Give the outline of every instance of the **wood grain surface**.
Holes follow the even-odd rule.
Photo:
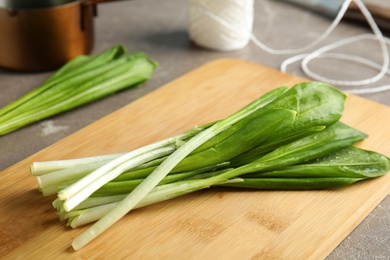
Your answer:
[[[70,245],[73,238],[82,232],[85,228],[72,229],[65,227],[65,223],[59,222],[51,203],[54,197],[42,197],[37,190],[36,179],[29,174],[31,162],[81,157],[127,151],[184,131],[194,126],[222,118],[260,96],[267,91],[280,86],[290,86],[303,80],[293,76],[246,61],[233,59],[223,59],[208,63],[115,112],[7,169],[0,173],[0,256],[10,259],[206,259],[320,259],[326,257],[371,211],[389,193],[390,174],[380,178],[360,183],[341,189],[318,191],[241,191],[221,188],[201,191],[169,201],[133,211],[94,241],[81,250],[76,252],[71,249]],[[390,139],[390,108],[349,94],[343,121],[369,134],[369,138],[357,145],[364,148],[374,150],[389,155]]]

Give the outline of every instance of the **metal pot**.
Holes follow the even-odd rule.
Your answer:
[[[0,67],[17,70],[30,71],[42,71],[56,69],[71,59],[78,55],[87,54],[92,50],[94,42],[94,34],[93,17],[97,15],[97,2],[107,2],[113,0],[95,0],[93,1],[65,0],[0,0]]]

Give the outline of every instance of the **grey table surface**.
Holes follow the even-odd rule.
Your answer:
[[[0,138],[0,171],[73,133],[78,130],[122,107],[184,74],[209,61],[226,57],[243,59],[278,69],[283,61],[292,55],[275,55],[267,53],[252,43],[240,50],[229,52],[219,52],[203,49],[191,42],[187,30],[187,17],[188,1],[170,0],[161,1],[144,0],[140,1],[124,1],[99,4],[99,13],[95,19],[96,33],[96,41],[93,53],[97,53],[119,43],[127,47],[129,52],[143,51],[160,63],[154,77],[141,88],[125,91],[91,104],[37,123]],[[327,18],[287,4],[280,1],[256,0],[255,4],[254,35],[269,46],[276,49],[298,48],[319,37],[332,22]],[[351,234],[326,258],[328,259],[390,259],[390,199],[388,195]],[[0,69],[0,106],[5,105],[43,82],[52,73],[24,73]],[[375,75],[373,71],[361,65],[320,62],[313,62],[313,69],[331,77],[342,79],[358,79]],[[371,32],[368,29],[348,23],[342,22],[333,33],[322,42],[317,48],[325,44],[338,41],[346,37]],[[373,42],[363,42],[351,45],[338,51],[361,55],[382,62],[378,45]],[[382,93],[361,95],[366,98],[390,106],[390,90]],[[293,64],[287,68],[289,73],[304,77],[299,64]],[[390,84],[390,77],[386,76],[375,85]],[[367,1],[368,2],[377,2],[390,7],[390,1]],[[349,88],[340,87],[343,91]]]

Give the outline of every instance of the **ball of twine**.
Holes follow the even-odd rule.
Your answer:
[[[249,42],[251,37],[254,15],[254,4],[253,0],[190,0],[190,3],[188,17],[188,32],[191,40],[199,46],[210,49],[220,51],[230,51],[244,48]]]

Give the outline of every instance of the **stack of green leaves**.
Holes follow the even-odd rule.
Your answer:
[[[127,88],[136,86],[148,80],[153,74],[157,64],[151,60],[143,53],[137,53],[126,55],[126,48],[120,45],[117,45],[101,53],[94,56],[78,56],[67,63],[56,72],[47,80],[41,85],[29,92],[23,96],[0,109],[0,135],[4,135],[37,121],[41,120],[102,98]]]
[[[84,246],[134,208],[148,205],[214,186],[223,186],[267,190],[297,190],[337,188],[359,181],[384,175],[390,170],[389,158],[376,152],[364,150],[353,146],[356,142],[368,138],[366,134],[341,122],[346,96],[334,87],[318,82],[308,82],[293,86],[292,88],[282,87],[272,90],[236,112],[222,120],[192,129],[182,134],[148,145],[127,153],[76,159],[34,163],[31,167],[32,174],[37,176],[40,190],[44,195],[58,195],[53,204],[62,220],[68,220],[68,226],[75,227],[95,221],[92,226],[74,240],[72,245],[76,250]]]

